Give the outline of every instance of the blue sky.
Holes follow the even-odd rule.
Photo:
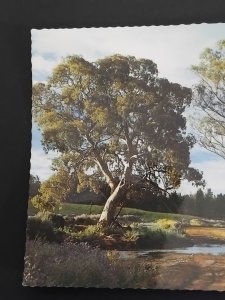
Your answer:
[[[160,76],[189,87],[196,83],[197,79],[190,69],[190,66],[198,63],[199,56],[203,49],[207,47],[214,47],[217,41],[225,38],[225,24],[192,24],[194,25],[136,27],[110,28],[54,29],[32,30],[32,70],[33,82],[42,81],[46,81],[52,70],[61,60],[64,56],[76,54],[81,55],[87,60],[92,61],[105,56],[117,53],[152,59],[158,66]],[[211,188],[216,193],[225,193],[225,187],[223,179],[225,176],[225,161],[217,156],[196,145],[191,152],[191,165],[203,171],[207,184],[207,188]],[[44,153],[41,143],[41,134],[33,123],[32,138],[31,173],[39,176],[41,180],[46,179],[52,172],[50,168],[51,164],[51,160],[56,154],[52,152],[47,154]],[[183,182],[179,191],[183,193],[190,193],[195,191],[191,184]]]

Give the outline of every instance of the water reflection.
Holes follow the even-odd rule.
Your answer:
[[[162,255],[173,253],[180,254],[199,254],[220,255],[225,255],[225,245],[211,245],[206,244],[202,245],[196,245],[189,247],[178,248],[172,249],[156,249],[146,250],[126,251],[118,251],[120,258],[125,259],[129,259],[141,257],[151,257],[156,259],[162,257]]]
[[[122,259],[135,259],[141,263],[144,271],[154,270],[154,289],[179,289],[202,290],[212,290],[225,291],[225,244],[202,244],[200,245],[195,245],[191,247],[187,247],[172,249],[163,249],[128,251],[118,251],[119,254]],[[148,283],[144,282],[143,285],[144,288],[149,287]]]
[[[156,249],[152,250],[138,251],[137,255],[140,256],[151,256],[155,258],[156,258],[156,255],[159,255],[164,253],[168,253],[187,254],[201,254],[220,255],[225,255],[225,245],[206,245],[208,244],[199,246],[198,245],[189,247],[172,249]]]

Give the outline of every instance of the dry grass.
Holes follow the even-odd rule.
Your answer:
[[[187,235],[191,237],[196,237],[212,239],[218,239],[225,240],[225,228],[209,227],[190,226],[185,229],[186,236]]]
[[[93,248],[86,243],[72,244],[62,244],[46,243],[39,240],[34,241],[27,241],[26,245],[25,264],[23,283],[24,286],[40,286],[77,287],[97,287],[120,288],[138,288],[142,286],[143,282],[147,282],[147,287],[153,287],[155,284],[154,278],[155,272],[149,263],[149,268],[145,270],[140,261],[120,260],[118,256],[113,252],[109,252],[103,251],[98,248]]]

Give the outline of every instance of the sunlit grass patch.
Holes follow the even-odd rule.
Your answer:
[[[163,219],[160,219],[154,222],[154,223],[159,229],[168,230],[176,230],[176,226],[178,223],[178,221],[170,219],[166,219],[167,218]]]
[[[193,226],[202,226],[203,224],[203,222],[199,219],[198,219],[194,218],[196,219],[191,219],[190,221],[190,225]]]

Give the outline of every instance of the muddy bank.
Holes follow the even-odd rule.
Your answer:
[[[151,257],[143,258],[136,258],[139,259],[144,260],[146,265],[150,263],[156,270],[155,280],[155,284],[154,288],[159,289],[177,289],[200,290],[212,290],[225,291],[225,256],[219,256],[200,254],[191,254],[163,253],[157,253]],[[144,285],[143,288],[147,288]]]

